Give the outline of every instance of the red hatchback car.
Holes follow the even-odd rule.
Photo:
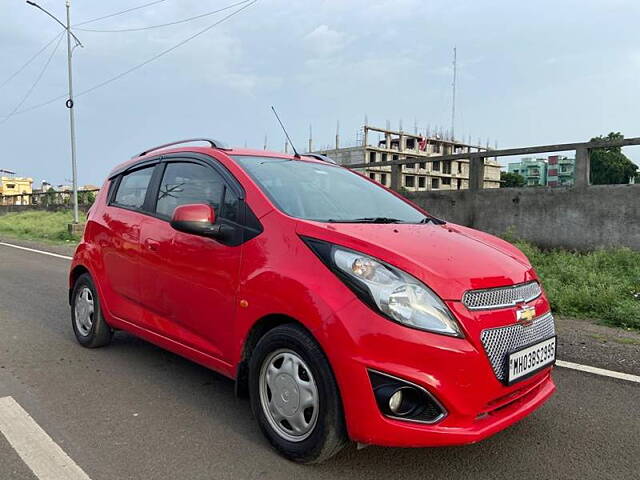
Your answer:
[[[125,330],[234,379],[239,394],[248,394],[255,417],[270,443],[285,457],[300,462],[319,462],[335,454],[347,441],[390,446],[438,446],[474,443],[506,428],[540,407],[556,389],[551,377],[556,345],[554,319],[533,267],[519,250],[501,239],[435,218],[399,195],[319,155],[292,156],[279,153],[227,148],[212,139],[209,147],[175,147],[191,140],[156,147],[113,169],[89,213],[84,236],[75,253],[69,280],[73,331],[81,345],[92,348],[108,344],[115,330]]]

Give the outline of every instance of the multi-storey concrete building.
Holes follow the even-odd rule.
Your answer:
[[[534,159],[530,158],[524,158],[519,162],[508,163],[508,172],[519,174],[524,177],[527,186],[569,186],[574,184],[574,173],[575,159],[556,155],[547,157],[547,159],[541,158]]]
[[[483,151],[490,151],[486,148],[456,141],[443,139],[437,136],[432,137],[385,129],[364,125],[361,144],[353,147],[340,148],[336,139],[336,149],[324,149],[318,152],[333,158],[340,164],[346,166],[362,163],[370,163],[370,167],[357,170],[386,186],[391,186],[391,166],[376,166],[376,163],[404,159],[416,160],[415,162],[403,165],[400,186],[410,191],[467,189],[469,181],[469,160],[439,161],[435,157],[450,154]],[[500,184],[500,166],[496,160],[488,157],[485,162],[484,188],[498,188]],[[372,140],[377,134],[378,140]]]
[[[548,156],[547,181],[547,186],[570,186],[574,184],[575,164],[575,158],[569,158],[562,156],[556,156]]]
[[[2,204],[5,204],[10,201],[14,204],[28,203],[30,197],[27,196],[23,197],[12,197],[8,199],[4,197],[27,194],[32,194],[32,187],[33,179],[25,177],[17,177],[11,172],[4,170],[2,171],[8,174],[0,177],[0,198],[2,198]]]
[[[508,163],[508,172],[518,174],[524,177],[527,186],[546,186],[547,170],[547,160],[543,159],[522,158],[520,162]]]

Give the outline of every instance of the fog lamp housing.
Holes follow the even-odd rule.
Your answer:
[[[423,423],[436,423],[443,419],[447,414],[444,408],[437,399],[424,388],[411,382],[377,371],[369,370],[368,374],[372,385],[374,396],[379,409],[384,416],[395,419]]]

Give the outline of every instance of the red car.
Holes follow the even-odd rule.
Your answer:
[[[109,344],[114,331],[122,329],[234,379],[238,394],[248,394],[255,417],[270,443],[284,456],[297,462],[319,462],[335,454],[347,441],[390,446],[438,446],[474,443],[506,428],[540,407],[556,389],[551,377],[556,345],[554,319],[533,267],[519,249],[496,237],[437,219],[399,195],[323,157],[228,148],[210,139],[210,147],[175,147],[191,140],[154,148],[113,169],[89,213],[84,236],[75,253],[69,279],[73,331],[81,345],[92,348]]]

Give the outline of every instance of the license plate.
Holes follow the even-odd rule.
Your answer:
[[[554,363],[556,354],[556,336],[509,354],[507,360],[508,369],[507,382],[509,385],[517,381],[528,377],[534,374],[538,371]]]

